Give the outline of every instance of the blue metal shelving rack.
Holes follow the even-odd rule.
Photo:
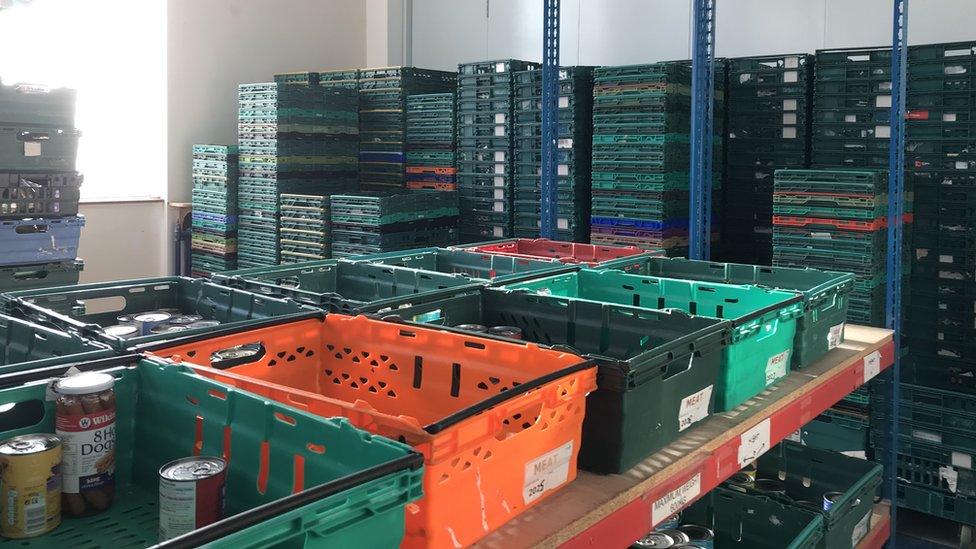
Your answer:
[[[715,0],[693,0],[692,66],[691,157],[689,193],[689,258],[705,260],[710,259],[711,225],[712,172],[714,85]]]
[[[544,0],[544,17],[542,79],[542,161],[541,184],[541,229],[540,233],[543,238],[554,239],[557,227],[558,205],[558,181],[556,175],[556,160],[558,128],[559,62],[559,28],[560,0]]]

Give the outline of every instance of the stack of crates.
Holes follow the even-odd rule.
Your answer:
[[[868,48],[864,49],[818,50],[816,56],[813,115],[812,167],[820,168],[887,169],[890,136],[891,80],[891,48]]]
[[[324,87],[337,87],[358,90],[359,72],[358,68],[345,70],[324,71],[317,73],[317,81],[319,86]]]
[[[0,84],[0,293],[56,285],[77,283],[85,263],[76,257],[81,230],[86,220],[77,212],[83,176],[74,170],[79,133],[74,127],[76,91],[64,88],[55,89],[29,84],[4,85]]]
[[[192,147],[192,179],[193,185],[191,197],[192,208],[191,219],[191,275],[205,277],[217,272],[237,269],[238,155],[237,146],[199,144]]]
[[[552,239],[573,242],[587,242],[589,237],[592,124],[592,103],[593,71],[592,67],[564,67],[559,69],[558,118],[556,177],[558,184],[557,222]],[[514,235],[520,238],[539,238],[541,229],[542,117],[542,70],[530,70],[515,72],[515,138]]]
[[[238,263],[241,268],[275,265],[279,262],[279,227],[280,197],[281,193],[324,195],[350,191],[356,189],[358,144],[358,98],[355,91],[339,87],[308,86],[296,83],[258,83],[239,86],[240,111],[239,130],[239,176]]]
[[[287,264],[326,259],[331,257],[329,196],[315,195],[288,194],[282,193],[280,197],[280,263]]]
[[[406,188],[406,130],[407,96],[414,94],[427,94],[453,91],[456,85],[456,73],[406,67],[360,69],[358,76],[360,125],[360,184],[364,190],[392,190]]]
[[[420,190],[416,191],[365,192],[354,195],[332,195],[331,202],[332,257],[336,258],[417,248],[450,246],[458,243],[458,215],[457,196],[455,192]]]
[[[422,189],[452,191],[457,190],[455,160],[455,101],[456,97],[454,93],[412,95],[407,97],[406,132],[406,188],[416,190]]]
[[[765,265],[770,265],[772,258],[772,208],[773,176],[776,169],[805,168],[809,166],[810,122],[812,104],[813,56],[806,54],[783,55],[735,58],[729,60],[727,146],[724,216],[724,252],[726,261]]]
[[[287,84],[297,84],[307,86],[319,86],[320,73],[312,71],[303,71],[301,72],[284,73],[274,74],[274,80],[276,83]]]
[[[514,136],[515,72],[540,69],[538,64],[519,60],[499,60],[478,62],[459,65],[457,107],[457,176],[461,218],[459,230],[461,242],[475,242],[491,239],[509,238],[513,236],[514,206]]]

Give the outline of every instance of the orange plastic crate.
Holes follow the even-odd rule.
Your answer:
[[[409,181],[405,183],[407,188],[413,190],[426,190],[449,191],[453,191],[457,190],[457,183],[452,183],[429,181]]]
[[[454,547],[470,545],[575,478],[586,394],[596,389],[596,373],[593,363],[572,354],[527,343],[506,342],[358,317],[330,314],[323,317],[216,336],[198,341],[188,340],[152,353],[179,361],[216,380],[325,417],[344,416],[359,428],[410,444],[425,456],[424,498],[407,508],[405,547]],[[258,342],[263,346],[263,355],[252,363],[221,370],[210,367],[212,352]]]
[[[438,167],[416,166],[411,166],[406,168],[406,173],[415,174],[425,174],[427,173],[441,175],[453,175],[457,173],[456,167]]]

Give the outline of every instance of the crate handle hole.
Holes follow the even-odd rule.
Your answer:
[[[322,455],[325,453],[325,446],[323,445],[313,443],[309,442],[311,443],[307,443],[306,447],[310,452]]]
[[[35,399],[16,403],[7,403],[0,405],[0,431],[6,432],[16,429],[20,429],[33,426],[39,424],[44,418],[45,411],[43,402]]]
[[[81,302],[87,315],[115,312],[126,310],[127,300],[122,296],[109,296],[107,297],[101,297],[82,300]]]
[[[29,225],[18,225],[14,231],[18,234],[30,234],[47,233],[48,225],[34,224]]]
[[[285,414],[281,412],[274,412],[274,417],[279,421],[288,425],[293,426],[297,425],[297,420],[293,417]]]

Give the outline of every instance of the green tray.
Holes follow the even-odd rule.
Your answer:
[[[55,546],[132,548],[153,547],[214,547],[236,549],[276,546],[287,547],[398,546],[404,535],[406,505],[422,496],[422,457],[407,446],[355,429],[344,419],[327,419],[313,416],[193,374],[187,369],[130,356],[82,365],[83,370],[102,370],[116,377],[116,494],[113,506],[105,513],[85,518],[64,518],[60,526],[47,535],[21,540],[0,539],[0,546],[43,548]],[[158,543],[158,470],[166,462],[192,455],[230,456],[227,472],[225,500],[227,518],[178,538],[180,542]],[[45,399],[46,381],[65,370],[16,377],[0,376],[2,403],[42,403],[42,417],[8,418],[0,438],[54,430],[54,403]],[[302,468],[301,480],[295,479],[298,462]],[[262,470],[268,475],[264,484],[259,480]],[[261,455],[268,462],[281,467],[262,465]]]
[[[435,247],[385,253],[354,256],[345,259],[351,261],[362,261],[370,263],[405,267],[435,273],[460,274],[467,276],[473,281],[498,284],[543,277],[575,269],[575,267],[552,260],[535,260],[484,253]]]
[[[0,374],[35,370],[68,363],[108,357],[114,354],[107,345],[86,340],[76,335],[5,315],[0,314]]]
[[[716,411],[730,410],[759,393],[789,373],[797,320],[803,313],[802,297],[793,292],[767,289],[749,285],[731,285],[627,274],[621,271],[584,269],[578,272],[507,285],[502,288],[540,295],[553,295],[572,299],[615,304],[644,309],[676,308],[695,315],[732,320],[733,326],[729,346],[724,349],[722,372],[716,383]]]

